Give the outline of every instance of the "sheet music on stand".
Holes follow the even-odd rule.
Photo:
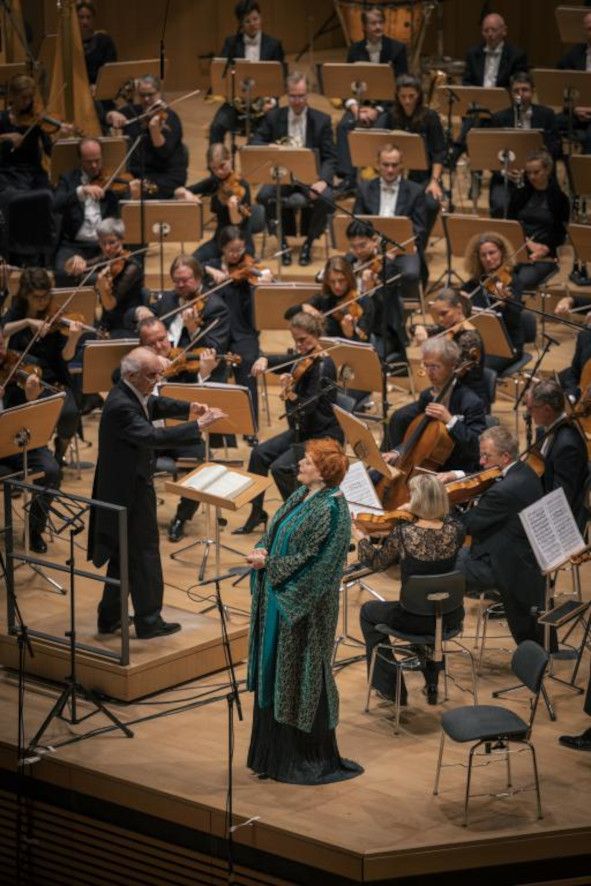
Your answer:
[[[362,461],[358,461],[351,464],[342,482],[339,487],[346,499],[350,514],[355,517],[358,512],[378,514],[383,514],[384,510],[377,494],[375,487],[370,478],[367,469]]]
[[[520,512],[519,516],[541,571],[547,575],[555,571],[563,564],[586,549],[586,544],[581,535],[562,487],[553,491]]]

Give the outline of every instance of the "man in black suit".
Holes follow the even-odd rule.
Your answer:
[[[531,467],[518,459],[518,442],[506,428],[497,426],[486,430],[480,437],[480,464],[487,469],[498,467],[503,474],[481,497],[476,505],[461,516],[467,532],[472,538],[471,548],[460,550],[455,567],[466,576],[466,587],[469,592],[497,589],[501,595],[509,627],[517,645],[527,638],[539,641],[541,633],[532,609],[544,609],[545,579],[540,571],[519,517],[521,511],[541,498],[544,493],[541,482]]]
[[[526,53],[506,40],[507,28],[504,20],[498,13],[491,13],[483,18],[481,30],[483,40],[479,45],[469,48],[466,57],[466,65],[462,80],[463,85],[509,88],[510,77],[518,71],[528,71],[528,66]]]
[[[534,86],[533,78],[524,70],[512,75],[510,82],[510,90],[512,105],[492,115],[489,125],[494,128],[537,129],[542,131],[545,148],[555,162],[562,154],[562,145],[555,112],[549,107],[533,104]],[[490,184],[490,216],[498,218],[504,217],[509,204],[509,200],[519,177],[523,178],[523,170],[510,173],[509,188],[505,190],[503,176],[497,172],[493,173]]]
[[[479,437],[486,427],[484,404],[474,392],[452,377],[460,362],[460,349],[456,343],[446,338],[427,340],[422,347],[423,364],[432,386],[421,393],[417,401],[396,411],[390,420],[389,438],[392,449],[384,455],[385,460],[396,466],[407,445],[403,441],[405,433],[414,418],[422,414],[429,419],[443,422],[454,445],[449,457],[441,467],[443,482],[454,477],[473,472],[478,467]],[[435,401],[447,386],[447,392],[439,402]]]
[[[302,213],[308,217],[302,221],[307,225],[306,239],[299,255],[299,264],[305,266],[310,264],[313,241],[324,232],[331,206],[320,195],[330,199],[332,195],[332,181],[335,173],[336,155],[329,115],[308,107],[308,85],[306,76],[297,70],[287,77],[287,96],[290,107],[276,108],[267,113],[260,127],[251,140],[253,145],[261,145],[277,143],[288,138],[293,145],[313,149],[317,155],[319,167],[319,178],[303,192],[299,186],[281,186],[282,201],[295,195],[311,201]],[[264,205],[268,220],[276,216],[275,196],[276,188],[272,185],[263,185],[256,199]],[[280,249],[288,250],[285,236],[295,234],[294,209],[282,206],[283,239]],[[288,251],[282,255],[283,265],[291,264],[291,257]]]
[[[370,7],[361,11],[361,21],[365,36],[363,40],[353,43],[349,46],[346,63],[367,62],[392,65],[395,79],[408,71],[406,48],[402,42],[384,36],[385,17],[383,9],[379,7]],[[337,174],[343,179],[341,190],[352,190],[355,186],[355,168],[352,166],[347,133],[356,128],[368,129],[377,128],[387,128],[386,103],[366,102],[360,105],[357,100],[350,98],[345,101],[346,111],[336,128]],[[390,97],[384,95],[384,100]]]
[[[57,284],[63,286],[77,284],[77,279],[66,273],[64,266],[67,260],[76,254],[87,260],[95,257],[101,254],[98,240],[97,227],[104,218],[118,216],[119,212],[118,199],[113,190],[105,190],[98,182],[102,176],[103,168],[102,146],[98,140],[93,138],[83,138],[79,143],[77,149],[80,160],[80,167],[66,173],[60,177],[54,199],[54,210],[61,218],[61,236],[54,262]]]
[[[355,215],[405,216],[410,218],[415,236],[415,250],[396,257],[393,263],[396,272],[401,274],[400,291],[402,297],[408,299],[418,299],[422,265],[426,271],[423,256],[427,235],[427,210],[424,192],[420,185],[403,178],[403,155],[398,147],[390,144],[385,146],[378,152],[378,163],[379,177],[367,182],[361,183],[358,189],[354,209]]]
[[[136,348],[123,358],[121,365],[121,379],[109,393],[101,416],[98,455],[92,498],[127,508],[128,572],[137,638],[146,639],[179,631],[180,624],[165,622],[161,617],[163,582],[156,514],[156,499],[152,482],[155,450],[197,443],[200,439],[200,429],[206,428],[222,416],[221,411],[201,404],[151,396],[162,370],[162,359],[148,348]],[[89,524],[88,558],[98,568],[108,561],[107,577],[119,580],[120,576],[120,557],[117,513],[102,509],[92,509]],[[121,603],[119,587],[106,584],[98,610],[98,633],[112,633],[121,626]],[[161,418],[181,418],[189,421],[172,427],[156,427],[152,421]]]
[[[558,61],[557,68],[564,70],[591,71],[591,12],[585,15],[583,19],[583,26],[585,33],[586,41],[575,45]],[[576,105],[573,110],[573,126],[583,144],[583,154],[591,154],[591,107],[587,106]],[[560,114],[559,121],[561,131],[567,133],[569,126],[567,114]]]
[[[530,388],[527,395],[527,405],[528,411],[537,429],[536,444],[544,460],[544,472],[541,479],[545,494],[562,487],[579,528],[583,531],[587,517],[585,505],[585,490],[588,473],[587,445],[576,422],[568,420],[565,410],[565,398],[559,384],[553,378],[540,381]]]
[[[248,0],[241,0],[235,7],[235,15],[239,23],[239,33],[226,37],[220,56],[224,58],[239,59],[248,59],[254,61],[284,61],[284,51],[280,41],[262,32],[262,20],[259,3]],[[240,131],[240,117],[236,108],[226,101],[217,111],[210,127],[209,139],[210,144],[223,142],[227,132]],[[264,110],[269,110],[276,105],[276,99],[268,98],[265,102]],[[259,121],[252,121],[256,128]],[[252,96],[253,99],[261,96]]]
[[[591,727],[589,727],[581,733],[577,735],[563,735],[559,737],[559,743],[564,746],[570,749],[585,751],[591,751]],[[585,696],[584,707],[584,713],[591,717],[591,673],[590,675]]]
[[[577,334],[575,352],[570,366],[560,372],[560,381],[563,388],[570,401],[574,404],[585,391],[581,389],[581,380],[584,368],[589,360],[591,360],[591,326],[583,329]],[[567,297],[572,302],[576,301],[571,297]]]

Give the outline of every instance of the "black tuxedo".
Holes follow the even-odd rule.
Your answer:
[[[557,426],[550,436],[549,444],[544,453],[544,473],[542,477],[542,483],[545,494],[562,487],[578,525],[583,530],[587,516],[585,507],[585,489],[588,471],[587,445],[576,424],[565,421]],[[542,436],[544,430],[538,429],[538,437]]]
[[[146,195],[159,200],[173,198],[176,187],[185,186],[187,175],[188,153],[183,143],[183,132],[181,120],[174,110],[168,109],[163,134],[166,143],[160,147],[154,147],[144,122],[131,122],[124,131],[132,143],[141,134],[142,139],[128,161],[129,171],[137,178],[144,178],[157,187],[156,193]],[[125,105],[119,111],[131,121],[143,113],[143,108],[138,105]]]
[[[78,199],[77,189],[82,183],[82,171],[76,168],[64,174],[60,177],[54,197],[54,212],[61,214],[61,238],[71,242],[75,241],[78,232],[84,221],[84,202]],[[107,190],[104,197],[99,203],[101,218],[114,217],[119,216],[119,201],[113,190]]]
[[[263,33],[261,36],[260,55],[260,61],[284,61],[284,51],[281,42],[277,39]],[[220,57],[227,58],[233,50],[235,60],[245,58],[244,34],[226,36]]]
[[[561,384],[566,393],[573,397],[578,398],[581,392],[580,387],[581,374],[588,360],[591,359],[591,328],[586,328],[577,334],[575,352],[570,366],[560,373]]]
[[[206,299],[202,316],[203,320],[202,329],[206,328],[213,320],[217,320],[215,327],[199,340],[197,347],[215,348],[218,354],[227,353],[230,337],[230,316],[228,308],[222,296],[218,293],[214,293]],[[179,306],[179,297],[175,291],[169,290],[163,292],[161,297],[152,308],[157,317],[162,317]],[[184,326],[179,343],[179,347],[185,347],[189,342],[189,334]],[[168,329],[175,318],[171,317],[164,321]]]
[[[505,41],[502,50],[496,82],[497,87],[509,88],[511,76],[517,72],[528,71],[528,64],[525,52],[512,44]],[[469,48],[466,57],[466,65],[462,80],[463,85],[483,86],[485,63],[484,43]]]
[[[384,35],[382,38],[382,47],[379,60],[380,64],[390,63],[394,69],[395,78],[408,72],[408,66],[406,48],[402,42],[395,40]],[[346,59],[347,63],[362,62],[369,62],[370,58],[366,46],[367,40],[364,39],[353,43],[349,46]]]
[[[526,639],[538,639],[539,632],[530,611],[533,607],[544,608],[545,580],[538,566],[519,517],[521,511],[541,498],[543,494],[541,481],[527,464],[517,460],[509,469],[505,476],[494,483],[482,496],[476,505],[461,516],[467,532],[472,538],[472,544],[469,552],[458,557],[458,567],[466,573],[468,590],[484,590],[496,587],[502,596],[509,626],[516,643]],[[481,567],[490,574],[491,580],[487,587],[472,581],[473,572],[478,574]]]
[[[156,513],[156,501],[152,480],[156,450],[198,443],[200,432],[195,421],[164,428],[156,427],[151,423],[158,418],[188,418],[189,403],[162,397],[149,396],[146,415],[140,399],[122,379],[111,389],[103,408],[99,429],[98,457],[92,495],[94,499],[127,508],[127,523],[130,591],[136,618],[151,620],[159,614],[162,604],[163,584]],[[89,528],[88,557],[98,568],[108,561],[107,577],[119,578],[120,572],[117,512],[93,508],[90,515]],[[118,588],[106,584],[98,613],[100,621],[109,624],[118,620],[120,613],[120,597]]]
[[[426,233],[427,229],[425,197],[422,188],[418,184],[401,178],[396,206],[396,216],[405,216],[411,219],[413,231],[416,236],[417,249],[422,250],[426,243]],[[371,215],[378,215],[380,210],[380,178],[375,178],[368,182],[360,183],[354,207],[354,214]]]
[[[562,155],[562,146],[555,113],[551,108],[542,105],[532,104],[531,129],[541,129],[546,149],[555,160]],[[490,126],[494,128],[515,128],[515,118],[514,107],[511,106],[494,114],[490,121]]]
[[[563,55],[557,64],[557,69],[568,70],[575,70],[586,71],[586,56],[588,45],[587,43],[581,43],[575,45]]]
[[[468,473],[477,470],[479,458],[479,437],[486,427],[485,409],[482,401],[471,389],[461,384],[456,384],[451,393],[448,409],[452,416],[460,417],[448,432],[455,443],[452,453],[441,469],[442,471],[463,470]],[[392,448],[404,452],[403,437],[412,420],[417,416],[423,413],[428,403],[433,401],[432,389],[429,388],[421,393],[417,401],[396,411],[390,420],[389,439]]]

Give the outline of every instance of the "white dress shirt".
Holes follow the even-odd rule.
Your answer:
[[[297,147],[305,147],[306,141],[307,109],[303,110],[301,114],[297,115],[289,107],[288,114],[288,135],[290,139],[293,139],[294,143]]]
[[[378,43],[373,43],[368,40],[366,43],[366,47],[369,57],[370,62],[377,65],[380,61],[380,57],[382,49],[382,40],[380,39]]]
[[[493,87],[497,86],[497,80],[504,43],[502,43],[494,49],[485,46],[484,50],[485,56],[485,61],[483,87]]]
[[[76,235],[76,240],[91,243],[98,243],[97,229],[98,225],[101,221],[100,201],[94,199],[86,195],[83,190],[84,186],[90,183],[90,179],[86,173],[82,173],[81,180],[81,185],[77,187],[76,191],[79,202],[84,203],[84,221]]]
[[[388,184],[382,179],[380,179],[380,202],[379,215],[383,217],[392,217],[396,215],[396,208],[398,199],[400,184],[400,176],[392,184]]]
[[[245,59],[253,61],[260,61],[261,46],[262,32],[259,31],[256,36],[252,38],[244,34]]]

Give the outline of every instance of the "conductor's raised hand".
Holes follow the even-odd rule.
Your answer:
[[[202,430],[208,427],[219,420],[229,416],[219,408],[215,407],[209,408],[207,406],[205,411],[197,420],[198,427]]]

